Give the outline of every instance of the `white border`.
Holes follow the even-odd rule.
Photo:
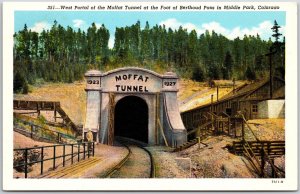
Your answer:
[[[84,190],[157,190],[161,191],[168,190],[183,190],[187,191],[204,190],[232,190],[294,190],[298,189],[298,167],[297,124],[298,113],[297,110],[297,63],[297,3],[267,2],[168,2],[91,2],[87,3],[81,2],[48,2],[29,2],[25,3],[21,2],[4,2],[3,7],[3,89],[3,109],[5,113],[3,117],[3,190],[75,190],[77,191]],[[63,179],[13,179],[13,166],[12,162],[13,154],[13,132],[13,109],[13,55],[14,11],[19,10],[47,10],[47,5],[88,5],[105,5],[110,4],[136,5],[137,3],[143,5],[163,5],[176,5],[180,4],[191,5],[254,5],[280,5],[280,11],[286,11],[286,178],[277,180],[283,180],[283,183],[274,184],[271,179],[188,179]]]

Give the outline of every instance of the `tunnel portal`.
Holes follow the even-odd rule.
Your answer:
[[[115,136],[119,136],[131,138],[140,141],[147,143],[148,143],[148,107],[145,101],[142,99],[138,97],[134,96],[127,96],[118,101],[115,107],[115,119],[114,124],[115,132]]]
[[[87,131],[92,131],[95,136],[94,141],[104,144],[110,145],[114,145],[116,136],[122,136],[144,142],[148,145],[164,145],[173,147],[177,147],[183,144],[187,141],[187,132],[183,124],[180,114],[177,98],[177,94],[179,87],[178,76],[172,72],[167,72],[162,75],[150,70],[134,67],[126,67],[103,72],[96,70],[90,70],[85,74],[86,82],[86,94],[87,100],[86,113],[86,117],[82,133],[84,138]]]

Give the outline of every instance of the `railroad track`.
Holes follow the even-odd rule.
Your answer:
[[[155,176],[154,161],[151,152],[140,143],[130,139],[118,137],[117,143],[125,147],[128,151],[127,155],[115,166],[108,171],[103,177],[108,178],[154,178]],[[144,164],[149,164],[147,165]]]

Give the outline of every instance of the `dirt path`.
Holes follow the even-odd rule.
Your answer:
[[[179,101],[179,106],[183,106],[184,105],[190,101],[197,96],[209,91],[210,89],[211,88],[206,88],[208,89],[205,89],[195,93],[184,99]]]
[[[53,171],[52,172],[41,177],[39,178],[78,178],[82,176],[88,169],[92,168],[103,159],[102,159],[98,157],[91,157],[91,158],[81,161],[73,165],[66,167]]]

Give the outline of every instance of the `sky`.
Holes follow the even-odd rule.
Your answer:
[[[50,29],[55,19],[60,25],[65,27],[69,26],[76,30],[80,28],[85,31],[94,22],[98,28],[103,24],[109,29],[110,33],[109,47],[112,48],[114,43],[114,38],[115,28],[129,26],[136,23],[139,19],[141,23],[141,28],[145,26],[147,20],[151,26],[164,24],[167,28],[178,29],[181,25],[189,31],[195,29],[199,35],[203,33],[207,30],[212,31],[213,29],[216,33],[220,33],[228,38],[232,39],[246,35],[254,35],[259,34],[262,39],[268,40],[273,33],[270,28],[273,26],[275,19],[281,27],[280,32],[285,35],[286,17],[285,12],[281,11],[274,12],[270,11],[266,12],[241,12],[237,11],[217,12],[189,12],[185,11],[171,12],[128,12],[122,11],[118,12],[102,11],[97,12],[93,11],[15,11],[14,24],[15,33],[23,29],[25,24],[33,31],[40,32],[44,29]]]

